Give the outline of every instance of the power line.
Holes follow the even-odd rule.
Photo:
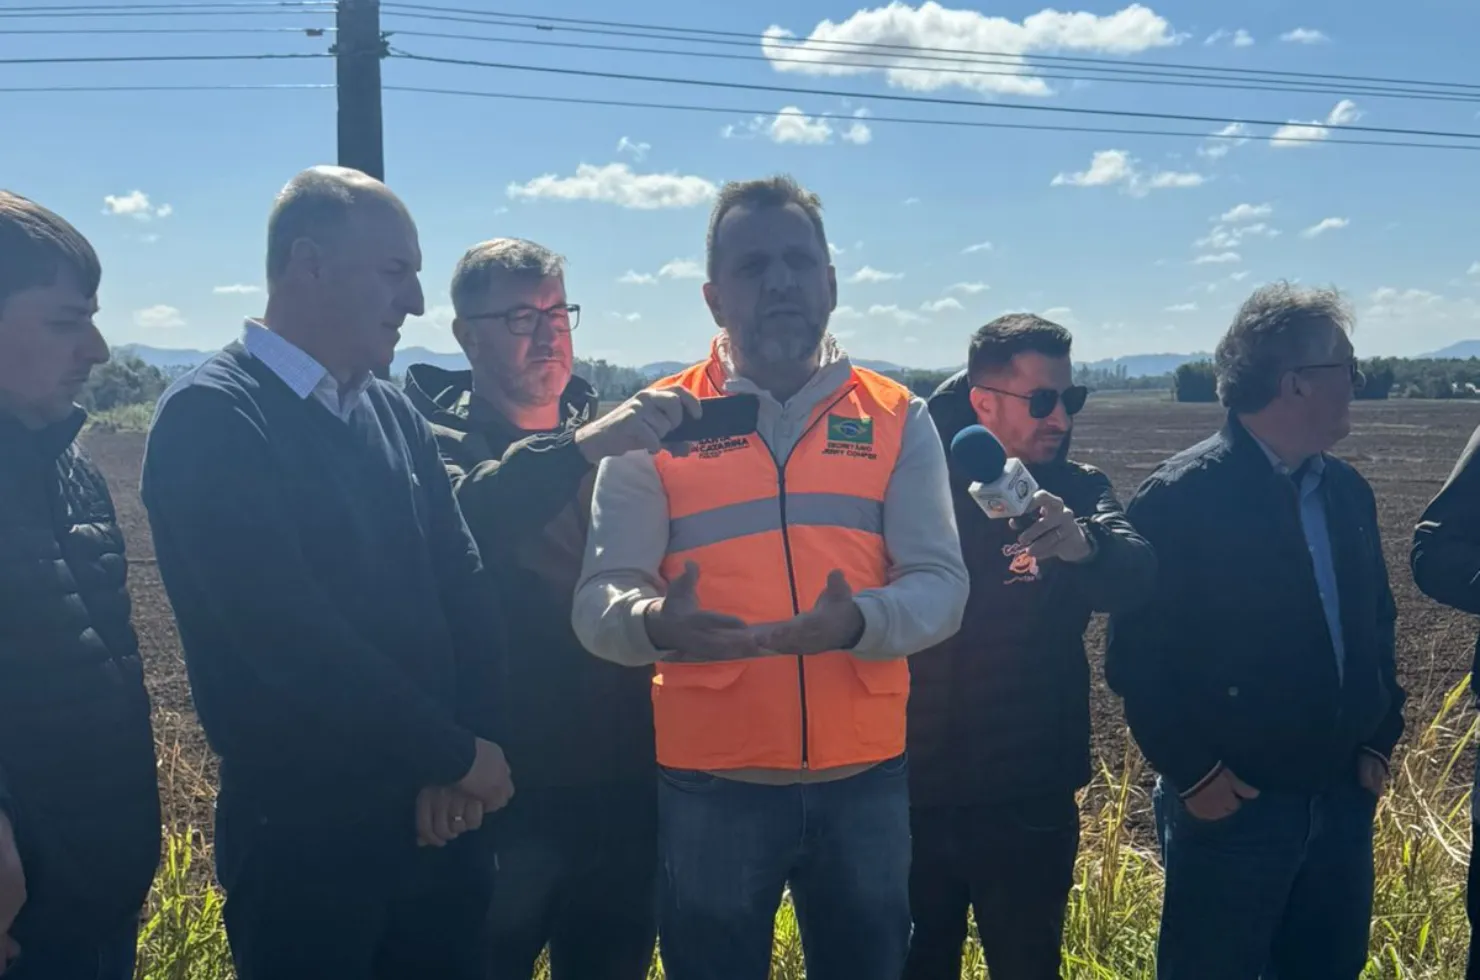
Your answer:
[[[413,61],[536,73],[724,89],[768,92],[780,94],[965,107],[977,110],[1051,113],[1229,125],[1235,124],[1281,128],[1290,125],[1309,125],[1331,130],[1411,137],[1480,140],[1480,133],[1410,129],[1322,123],[1292,123],[1288,120],[1269,120],[1143,111],[1099,109],[1081,107],[982,102],[933,96],[904,95],[893,93],[874,94],[832,89],[809,89],[763,84],[649,75],[459,59],[416,54],[392,49],[391,56]]]
[[[399,85],[386,85],[384,91],[485,98],[502,100],[617,108],[645,109],[745,116],[774,116],[774,111],[767,109],[709,106],[669,103],[554,96]],[[943,120],[912,117],[875,116],[860,117],[839,113],[823,113],[808,114],[808,118],[847,122],[886,123],[989,129],[1191,138],[1199,140],[1221,139],[1200,131],[1152,130],[1136,128],[1086,127],[976,120]],[[1453,150],[1480,152],[1480,145],[1452,144],[1337,138],[1291,137],[1280,138],[1279,142],[1331,144]],[[1223,137],[1222,139],[1257,139],[1272,142],[1273,137]]]
[[[192,55],[87,56],[69,56],[18,58],[0,58],[0,65],[71,64],[94,63],[153,63],[287,60],[317,59],[332,58],[332,53],[318,53],[236,54]]]
[[[829,66],[835,67],[1019,78],[1101,82],[1250,91],[1263,91],[1339,95],[1359,94],[1365,97],[1454,102],[1480,102],[1480,93],[1442,93],[1411,89],[1356,87],[1309,87],[1315,83],[1245,82],[1179,74],[1159,74],[1142,77],[1117,77],[1142,74],[1133,70],[1120,69],[1117,76],[1105,77],[1086,75],[954,67],[893,65],[883,66],[876,63],[830,61]],[[391,31],[395,37],[414,37],[492,43],[507,43],[531,46],[771,63],[816,64],[808,59],[767,55],[600,44],[410,30]],[[523,24],[499,24],[494,26],[526,28]],[[589,33],[622,33],[596,30]],[[986,64],[1010,64],[1005,62],[982,62]],[[1095,71],[1112,71],[1108,69],[1087,69]],[[637,35],[655,38],[659,35]],[[713,42],[739,44],[744,42]]]
[[[411,3],[389,2],[382,5],[387,14],[402,10],[420,13],[394,15],[451,20],[450,14],[476,17],[466,23],[487,23],[489,17],[528,22],[537,29],[554,30],[553,24],[663,32],[667,34],[741,39],[750,44],[769,43],[798,50],[822,49],[823,53],[870,52],[900,53],[912,58],[941,54],[965,55],[968,61],[983,57],[1010,58],[1015,64],[1036,62],[1125,67],[1132,66],[1154,71],[1173,69],[1241,76],[1268,76],[1430,87],[1480,91],[1480,84],[1356,75],[1208,66],[1183,63],[994,51],[875,42],[781,38],[744,32],[480,10]],[[842,47],[844,52],[831,51]]]
[[[108,28],[26,28],[18,29],[0,28],[0,36],[25,35],[66,35],[213,35],[250,34],[283,34],[287,33],[318,37],[336,30],[332,27],[265,27],[193,28]]]
[[[37,86],[0,86],[0,94],[57,93],[155,92],[245,91],[290,90],[331,90],[337,87],[332,83],[277,83],[273,84],[161,85],[59,85]]]

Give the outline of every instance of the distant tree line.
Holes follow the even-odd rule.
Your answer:
[[[109,361],[93,370],[78,399],[78,403],[91,413],[101,413],[136,405],[153,405],[160,398],[179,372],[167,372],[145,362],[136,355],[115,351]]]
[[[1365,378],[1365,385],[1355,393],[1359,400],[1383,400],[1391,398],[1454,399],[1480,398],[1480,358],[1458,359],[1423,359],[1373,358],[1359,362]],[[1217,402],[1215,373],[1211,361],[1199,361],[1182,365],[1171,377],[1175,399],[1180,402]]]

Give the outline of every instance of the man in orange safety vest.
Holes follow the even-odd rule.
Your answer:
[[[711,214],[705,298],[720,330],[707,359],[655,385],[681,387],[701,399],[747,392],[760,398],[756,432],[694,442],[684,451],[635,452],[605,460],[597,474],[585,565],[574,601],[573,624],[582,643],[599,657],[625,664],[651,664],[659,779],[660,949],[669,980],[762,980],[768,975],[775,912],[789,883],[813,980],[896,980],[903,967],[910,931],[908,876],[910,849],[905,739],[910,655],[950,636],[959,626],[969,588],[957,537],[943,448],[924,402],[897,382],[853,364],[825,328],[838,296],[818,199],[786,176],[726,185]]]

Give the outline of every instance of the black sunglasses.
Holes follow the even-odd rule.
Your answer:
[[[1071,386],[1061,393],[1053,389],[1037,389],[1027,395],[981,385],[974,385],[974,387],[1027,401],[1030,416],[1035,419],[1047,418],[1053,413],[1061,398],[1067,415],[1074,416],[1084,407],[1090,390],[1085,386]]]
[[[1298,372],[1313,370],[1342,368],[1349,371],[1352,384],[1355,388],[1360,389],[1365,386],[1366,379],[1364,373],[1360,368],[1359,361],[1354,358],[1347,361],[1302,365],[1296,366],[1291,370]]]

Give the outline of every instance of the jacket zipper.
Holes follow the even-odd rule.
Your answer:
[[[796,449],[828,411],[851,393],[856,385],[850,383],[839,396],[820,411],[802,431],[794,442],[785,460],[778,460],[768,443],[763,439],[777,469],[779,511],[782,542],[794,615],[799,615],[801,611],[788,529],[786,505],[786,468]],[[805,655],[798,654],[796,658],[801,714],[801,770],[809,769],[809,726],[805,666]]]

